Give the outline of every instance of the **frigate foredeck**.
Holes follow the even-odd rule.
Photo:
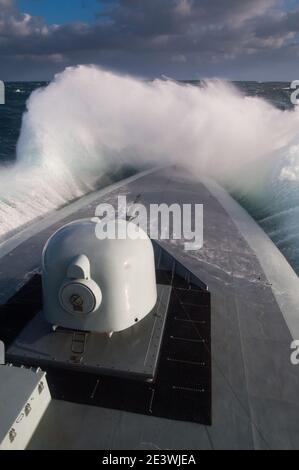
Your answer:
[[[197,251],[184,251],[183,241],[161,241],[162,246],[190,271],[210,287],[212,303],[212,426],[205,426],[194,423],[175,422],[164,419],[56,400],[52,401],[30,444],[30,448],[73,449],[259,449],[284,449],[299,448],[299,366],[292,365],[290,359],[290,345],[299,333],[299,298],[298,279],[274,245],[249,216],[223,191],[209,181],[195,182],[177,168],[166,168],[144,174],[66,207],[0,246],[0,302],[3,304],[40,269],[41,252],[46,241],[53,231],[68,222],[83,217],[93,217],[98,202],[116,203],[117,196],[124,195],[132,202],[137,200],[147,206],[152,203],[204,204],[204,247]]]

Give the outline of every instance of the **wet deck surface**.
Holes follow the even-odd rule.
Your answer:
[[[212,298],[212,374],[213,380],[212,403],[213,425],[209,427],[191,423],[174,423],[168,420],[56,401],[52,402],[30,446],[33,450],[38,448],[151,449],[240,449],[299,448],[299,367],[291,365],[290,358],[292,337],[255,252],[251,249],[234,222],[218,201],[203,184],[189,181],[174,169],[166,169],[152,175],[147,175],[113,191],[92,202],[22,243],[14,250],[0,259],[0,302],[4,303],[40,266],[42,248],[53,231],[71,220],[86,217],[93,217],[96,205],[100,202],[115,202],[118,195],[126,195],[130,202],[137,200],[146,205],[153,203],[193,203],[204,204],[204,248],[195,252],[185,252],[183,246],[184,241],[164,241],[163,245],[181,262],[208,285]]]

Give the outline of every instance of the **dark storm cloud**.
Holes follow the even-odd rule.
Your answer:
[[[40,70],[45,74],[50,74],[70,64],[93,62],[146,75],[170,72],[176,75],[184,69],[185,76],[192,76],[197,72],[206,75],[210,73],[229,75],[231,71],[241,70],[246,64],[262,64],[271,71],[279,62],[284,65],[287,57],[292,65],[299,58],[298,49],[299,11],[284,11],[280,0],[137,0],[101,1],[102,7],[93,24],[73,23],[62,25],[47,24],[43,18],[33,17],[19,11],[12,0],[0,0],[0,43],[1,75],[18,73],[26,77]]]

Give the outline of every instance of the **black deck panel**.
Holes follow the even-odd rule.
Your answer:
[[[175,319],[175,312],[169,311],[162,346],[156,380],[150,384],[113,377],[78,373],[73,371],[63,371],[51,368],[47,368],[49,386],[53,398],[79,403],[116,409],[176,420],[189,421],[207,425],[211,425],[211,369],[210,330],[206,323],[204,332],[200,332],[197,325],[194,329],[194,333],[197,339],[193,342],[186,336]],[[173,333],[181,339],[173,339]]]
[[[42,292],[41,275],[34,275],[16,294],[3,305],[0,304],[0,338],[4,343],[7,350],[8,348],[25,327],[34,317],[38,313],[42,307]]]

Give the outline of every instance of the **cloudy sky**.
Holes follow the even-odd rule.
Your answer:
[[[0,80],[38,80],[49,79],[57,72],[70,65],[95,63],[110,69],[127,72],[143,77],[156,77],[162,74],[181,79],[193,79],[219,76],[230,79],[283,80],[299,79],[299,0],[0,0]]]

